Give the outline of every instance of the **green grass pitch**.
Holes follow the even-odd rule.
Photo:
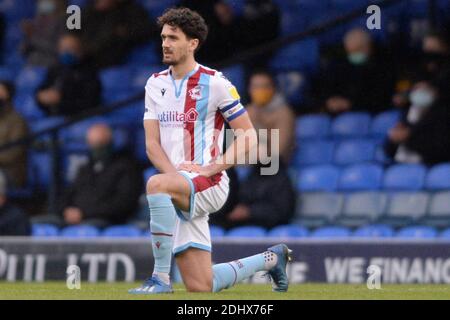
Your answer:
[[[272,300],[280,299],[287,300],[322,299],[402,299],[450,299],[450,285],[422,285],[418,284],[400,285],[382,285],[381,289],[370,290],[364,285],[338,284],[309,284],[291,285],[287,293],[280,293],[272,292],[270,285],[241,284],[219,293],[187,293],[182,285],[175,285],[175,294],[148,296],[150,295],[131,295],[127,293],[128,289],[139,285],[141,283],[99,283],[95,284],[81,283],[81,290],[68,290],[64,282],[26,283],[14,283],[0,282],[0,300],[9,299],[48,299],[52,300],[65,299],[85,300],[96,299],[111,299],[118,300],[133,299],[137,300],[147,299],[212,300],[226,300],[230,299],[241,300],[245,299],[256,300],[261,300],[265,299]]]

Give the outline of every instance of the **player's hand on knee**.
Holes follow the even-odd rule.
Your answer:
[[[177,167],[177,170],[181,171],[181,170],[183,171],[199,173],[201,168],[198,164],[186,162],[181,164]]]

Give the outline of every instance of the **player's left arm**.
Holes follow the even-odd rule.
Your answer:
[[[210,164],[199,168],[198,171],[200,175],[209,177],[228,169],[238,164],[244,164],[249,162],[248,159],[250,153],[256,150],[258,142],[256,131],[246,111],[238,117],[228,122],[230,126],[234,131],[235,138],[224,154]]]

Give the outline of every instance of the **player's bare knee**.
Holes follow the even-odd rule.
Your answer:
[[[147,182],[146,188],[147,194],[152,194],[165,192],[167,191],[165,185],[166,185],[165,180],[164,174],[158,174],[149,178]]]

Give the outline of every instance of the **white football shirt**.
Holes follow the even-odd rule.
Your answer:
[[[172,76],[170,68],[158,73],[153,74],[149,79],[145,87],[146,92],[144,120],[150,119],[159,120],[160,136],[160,142],[163,149],[175,167],[184,162],[192,162],[201,165],[206,165],[223,153],[224,121],[231,121],[246,112],[240,101],[239,93],[229,80],[224,77],[222,73],[198,64],[195,68],[180,81],[175,81]]]

